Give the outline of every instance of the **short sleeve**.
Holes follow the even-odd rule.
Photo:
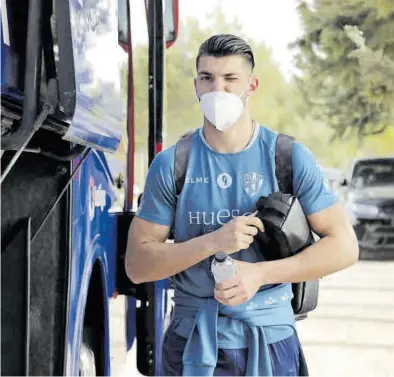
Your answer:
[[[323,171],[310,150],[300,143],[296,142],[294,145],[293,154],[293,188],[294,192],[298,198],[303,209],[306,215],[314,214],[331,206],[338,202],[338,198],[325,178]]]
[[[173,224],[175,216],[176,201],[175,194],[175,187],[173,175],[174,149],[170,148],[156,155],[149,169],[141,202],[136,214],[136,216],[147,221],[171,227]]]

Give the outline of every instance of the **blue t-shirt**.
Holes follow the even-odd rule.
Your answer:
[[[256,127],[254,137],[245,149],[236,153],[218,153],[211,148],[206,141],[201,127],[193,133],[191,150],[183,189],[177,201],[175,196],[174,167],[174,156],[175,146],[170,147],[157,155],[152,163],[148,173],[143,197],[136,215],[140,218],[155,223],[173,227],[175,242],[183,242],[215,230],[236,216],[249,214],[255,211],[256,202],[260,196],[266,196],[278,189],[275,173],[275,149],[277,133],[264,126]],[[321,169],[310,151],[300,143],[295,142],[293,153],[293,187],[306,215],[313,214],[331,206],[337,202],[337,198],[326,182]],[[210,269],[211,257],[170,278],[176,290],[201,297],[213,297],[214,281]],[[230,257],[247,262],[259,262],[264,260],[260,252],[251,246],[249,249],[234,253]],[[231,338],[229,328],[233,325],[226,319],[222,319],[218,329],[219,343],[223,347]],[[241,325],[234,324],[234,333],[242,332]],[[219,331],[225,325],[227,330]]]

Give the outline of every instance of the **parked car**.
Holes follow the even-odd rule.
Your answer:
[[[389,158],[370,158],[358,159],[353,162],[348,176],[342,182],[345,205],[349,213],[359,242],[360,252],[360,258],[373,257],[394,258],[394,157]]]

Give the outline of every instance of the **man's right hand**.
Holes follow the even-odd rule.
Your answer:
[[[248,216],[240,216],[236,217],[224,225],[219,229],[212,233],[215,244],[215,249],[230,254],[248,248],[253,241],[253,238],[259,231],[264,232],[264,226],[261,220],[255,216],[257,212],[256,212]]]

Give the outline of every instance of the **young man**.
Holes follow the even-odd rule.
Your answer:
[[[293,172],[294,189],[312,228],[323,237],[320,241],[293,257],[275,261],[266,261],[251,245],[258,229],[264,232],[264,226],[254,214],[257,198],[277,190],[274,155],[277,133],[253,121],[248,108],[248,98],[258,90],[259,80],[253,75],[254,59],[250,46],[234,35],[215,35],[202,44],[197,57],[197,75],[194,84],[204,117],[204,126],[193,133],[191,150],[183,190],[177,199],[174,178],[174,146],[157,155],[150,168],[141,205],[130,228],[126,261],[126,270],[131,280],[136,283],[159,280],[170,277],[175,288],[175,305],[173,317],[163,341],[163,375],[265,375],[286,376],[303,374],[301,348],[294,327],[294,316],[291,306],[292,291],[290,282],[313,280],[345,268],[358,260],[358,248],[353,229],[343,208],[329,188],[324,183],[324,178],[312,154],[301,144],[295,142],[293,152]],[[209,265],[216,251],[224,251],[236,259],[237,275],[215,286]],[[175,244],[165,243],[171,228],[174,229]]]

